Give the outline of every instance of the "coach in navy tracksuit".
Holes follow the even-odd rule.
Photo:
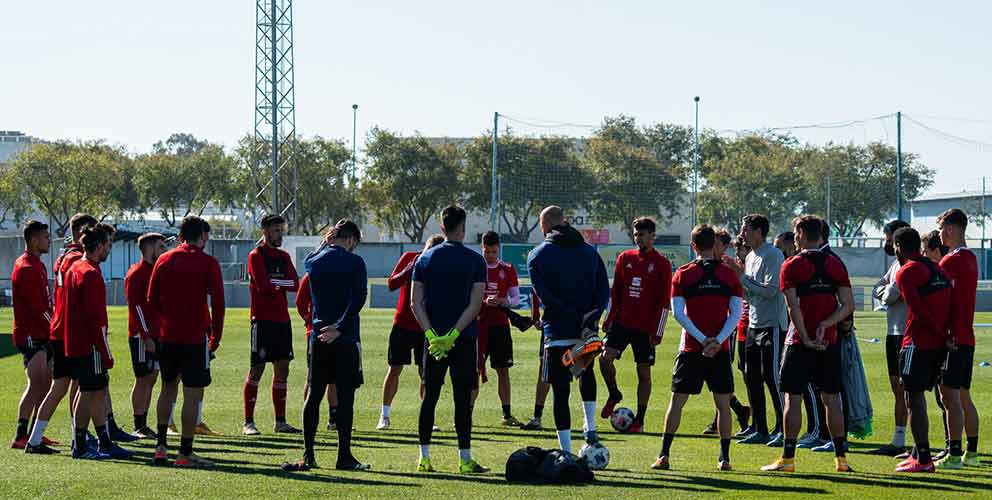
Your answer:
[[[312,296],[312,309],[311,362],[309,370],[310,388],[304,407],[304,432],[305,450],[304,459],[292,470],[305,470],[315,466],[314,453],[314,441],[319,418],[319,407],[328,384],[335,384],[338,401],[337,413],[338,453],[336,468],[344,470],[366,470],[370,467],[357,461],[351,453],[351,438],[353,419],[355,392],[363,382],[359,320],[359,314],[367,299],[367,273],[364,260],[353,252],[362,238],[358,225],[347,219],[337,223],[328,234],[325,244],[319,250],[307,257],[305,264]]]
[[[528,255],[528,266],[532,284],[545,309],[543,319],[545,340],[543,381],[552,384],[555,422],[561,449],[571,452],[571,418],[568,401],[572,376],[568,367],[564,366],[562,357],[565,352],[581,342],[583,329],[590,326],[595,332],[600,316],[607,306],[610,293],[608,277],[604,263],[595,248],[585,242],[581,234],[565,222],[562,209],[556,206],[549,206],[540,213],[540,226],[547,239]],[[591,364],[583,373],[580,384],[580,392],[583,401],[585,438],[588,443],[598,441],[595,431],[595,414],[596,383]]]

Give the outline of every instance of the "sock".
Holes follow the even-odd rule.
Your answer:
[[[892,440],[892,446],[901,448],[905,447],[906,437],[906,426],[896,426],[895,429]]]
[[[503,404],[502,407],[503,417],[506,418],[510,418],[511,416],[511,405],[507,404]]]
[[[785,439],[782,457],[784,459],[794,459],[795,455],[795,451],[797,446],[797,439]]]
[[[243,390],[244,400],[244,419],[246,424],[254,422],[254,413],[258,390],[258,382],[254,381],[250,379],[246,379]]]
[[[659,456],[668,456],[670,453],[670,448],[674,438],[674,434],[670,433],[663,433],[663,439],[662,448]]]
[[[643,423],[645,414],[647,409],[647,405],[637,405],[637,411],[635,417],[635,421]]]
[[[536,404],[534,406],[533,418],[540,420],[542,417],[543,413],[544,405],[540,405]]]
[[[134,414],[134,427],[137,431],[137,429],[142,429],[147,427],[147,414]]]
[[[272,400],[275,411],[275,416],[276,422],[285,422],[287,391],[287,385],[286,381],[275,381],[274,379],[271,389]]]
[[[970,453],[978,453],[978,436],[967,436],[967,451]]]
[[[918,447],[914,444],[913,448],[911,450],[911,457],[917,460],[919,460],[919,452]]]
[[[157,424],[157,446],[167,447],[168,424]]]
[[[114,431],[119,430],[119,428],[114,418],[113,412],[109,412],[107,415],[107,419],[106,423],[108,427],[109,430]]]
[[[738,415],[742,413],[745,409],[745,406],[733,395],[730,400],[730,406],[733,411]]]
[[[27,436],[28,432],[29,419],[18,419],[17,423],[15,436],[15,440],[19,440]]]
[[[41,444],[43,439],[44,432],[48,424],[48,420],[36,420],[30,437],[28,443],[33,446],[37,446]],[[975,440],[977,446],[977,437]]]
[[[391,406],[389,405],[382,405],[381,414],[382,418],[389,418],[390,416],[391,410]],[[333,414],[333,409],[332,412]]]
[[[727,438],[720,440],[720,454],[719,461],[730,462],[729,453],[731,439]]]
[[[181,441],[180,450],[180,454],[184,456],[188,456],[192,454],[193,448],[193,438],[191,437],[187,438],[182,436]]]
[[[583,419],[584,421],[583,430],[587,432],[596,431],[596,420],[595,416],[596,410],[596,405],[595,401],[583,401]]]
[[[845,457],[846,437],[845,436],[833,438],[834,449],[836,457]]]
[[[608,399],[612,401],[618,401],[622,399],[622,394],[619,390],[616,384],[608,384],[607,387],[609,395],[608,394]]]
[[[329,408],[329,422],[332,423],[336,423],[337,411],[337,406],[333,406]]]
[[[74,448],[81,453],[86,451],[86,429],[79,431],[75,431]]]
[[[571,429],[566,429],[564,430],[558,430],[557,432],[559,444],[560,449],[564,451],[571,452]]]
[[[425,444],[421,444],[420,447],[420,458],[425,459],[430,459],[429,449],[430,445]]]
[[[109,431],[109,427],[107,423],[96,427],[96,431],[99,443],[100,450],[108,449],[114,445],[110,437]]]
[[[960,439],[956,440],[950,440],[949,451],[950,455],[959,457],[963,455],[962,444],[961,440]]]
[[[932,460],[930,447],[928,441],[920,442],[916,446],[918,457],[919,462],[924,465],[931,463]]]
[[[471,449],[459,449],[458,452],[459,454],[459,458],[461,462],[467,462],[471,460]]]

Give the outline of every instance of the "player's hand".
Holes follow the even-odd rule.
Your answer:
[[[739,276],[744,274],[744,267],[739,260],[730,257],[725,255],[722,259],[724,263],[730,267]]]
[[[114,361],[113,357],[108,355],[103,359],[101,360],[103,364],[103,368],[107,370],[113,369],[114,365]]]
[[[538,331],[542,331],[543,329],[543,320],[537,319],[538,320],[534,320],[534,326]]]
[[[821,322],[817,327],[815,333],[816,341],[822,344],[825,337],[826,330],[830,327],[825,322]]]
[[[211,336],[209,340],[209,351],[212,353],[216,351],[219,347],[219,340],[215,337]]]
[[[719,353],[721,349],[721,345],[715,340],[707,343],[704,347],[703,352],[703,356],[711,358]]]
[[[156,348],[154,340],[150,337],[146,337],[143,339],[144,349],[146,353],[152,353],[152,354],[156,353]]]
[[[320,333],[318,336],[318,339],[325,343],[331,343],[339,337],[341,336],[341,332],[332,326],[328,325],[321,328]]]

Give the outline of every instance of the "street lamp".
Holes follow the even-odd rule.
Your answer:
[[[352,105],[353,113],[353,126],[352,157],[352,174],[353,180],[357,175],[356,171],[357,133],[357,111],[358,107],[357,103]]]
[[[692,181],[692,207],[691,216],[693,229],[697,224],[697,206],[698,184],[698,174],[700,157],[699,150],[699,106],[700,96],[694,96],[695,118],[694,133],[695,137],[694,158]]]

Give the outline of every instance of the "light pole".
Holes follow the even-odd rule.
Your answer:
[[[356,167],[357,137],[357,111],[358,107],[357,103],[352,105],[353,113],[353,130],[352,153],[352,165],[351,169],[352,181],[357,177]]]
[[[695,118],[694,133],[695,137],[694,156],[694,162],[692,180],[692,197],[691,224],[694,229],[697,224],[697,207],[698,185],[698,174],[700,157],[699,150],[699,106],[700,96],[694,96],[695,114]]]

